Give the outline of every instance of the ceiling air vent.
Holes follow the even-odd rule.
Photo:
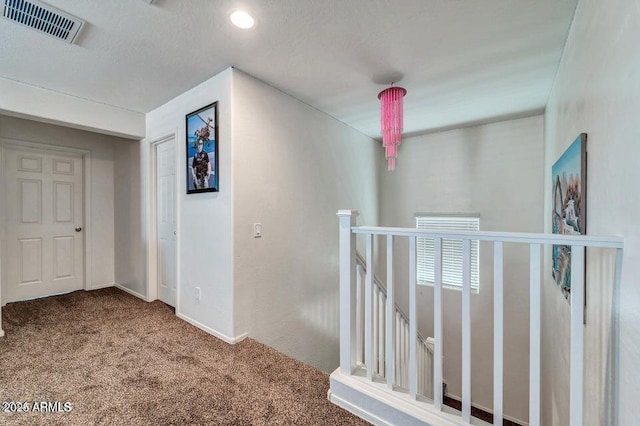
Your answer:
[[[73,43],[84,23],[82,20],[36,0],[1,0],[0,7],[1,16],[5,19],[15,22],[69,43]]]

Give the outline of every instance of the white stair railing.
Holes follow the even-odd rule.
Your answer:
[[[570,422],[570,426],[581,426],[583,422],[583,391],[584,357],[583,324],[585,248],[592,247],[616,249],[616,263],[614,281],[614,294],[618,294],[622,267],[623,241],[622,237],[604,237],[546,234],[433,230],[356,226],[357,211],[343,210],[338,212],[340,224],[340,367],[336,373],[346,376],[357,374],[363,359],[366,370],[366,381],[375,387],[379,376],[386,377],[386,392],[397,393],[396,387],[408,389],[408,396],[428,414],[439,416],[443,411],[442,366],[443,318],[442,277],[442,239],[463,241],[462,334],[462,411],[456,422],[445,416],[447,424],[469,425],[471,421],[471,390],[470,241],[475,240],[492,242],[494,249],[494,375],[493,392],[494,425],[502,425],[504,388],[503,359],[504,348],[503,327],[503,291],[504,243],[522,243],[530,246],[530,289],[529,426],[540,426],[541,314],[541,251],[544,244],[571,247]],[[429,367],[422,364],[417,326],[416,281],[416,241],[418,237],[433,239],[435,248],[434,269],[435,274],[433,315],[434,321],[433,358],[433,375],[426,373]],[[394,300],[393,265],[393,237],[408,238],[409,268],[409,315],[404,317],[397,311]],[[375,284],[374,274],[373,239],[375,235],[385,236],[387,245],[387,276],[388,294],[383,298],[380,285]],[[366,269],[364,281],[364,297],[358,297],[356,243],[356,234],[363,234],[366,240]],[[425,377],[429,379],[434,402],[423,402],[416,397],[426,389],[421,384]],[[343,406],[354,407],[355,402],[342,401]],[[384,398],[379,401],[389,405],[392,399]],[[391,408],[403,411],[402,403]],[[358,332],[359,328],[365,330],[362,339]]]
[[[410,327],[406,314],[396,305],[388,305],[387,291],[377,276],[373,274],[372,320],[373,328],[372,345],[373,375],[383,379],[387,382],[389,389],[397,388],[407,391],[409,384],[408,366],[409,342],[408,336]],[[357,364],[365,369],[366,365],[364,353],[365,332],[364,321],[366,266],[366,260],[358,253],[356,257],[357,266],[356,289],[356,308]],[[418,383],[417,393],[433,399],[433,338],[424,338],[418,331],[417,336]],[[386,318],[389,306],[394,307],[390,311],[395,318],[388,323],[393,332],[388,331]],[[391,353],[387,349],[386,340],[390,339]],[[390,368],[390,360],[393,360],[393,369]]]

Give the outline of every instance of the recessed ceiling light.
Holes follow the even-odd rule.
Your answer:
[[[230,14],[230,19],[233,24],[237,27],[243,29],[249,29],[255,27],[255,20],[253,16],[246,12],[241,10],[237,10]]]

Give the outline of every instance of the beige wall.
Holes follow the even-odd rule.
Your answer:
[[[415,213],[480,213],[480,230],[520,232],[541,232],[543,227],[542,152],[543,124],[542,116],[526,118],[408,138],[402,142],[395,171],[381,173],[380,202],[380,220],[382,226],[415,227]],[[528,247],[506,244],[505,249],[505,311],[504,315],[505,345],[505,414],[513,418],[526,421],[528,416],[529,296]],[[492,409],[493,359],[493,249],[491,244],[480,243],[480,291],[471,295],[472,335],[472,402],[479,406]],[[443,295],[444,311],[444,376],[450,396],[461,396],[461,291],[445,290]],[[394,270],[398,303],[408,313],[408,268],[407,239],[396,238]],[[424,336],[433,336],[433,287],[418,286],[419,330]],[[386,259],[385,242],[380,240],[380,259]],[[380,277],[386,276],[384,261],[379,263]]]
[[[131,290],[141,296],[146,298],[146,246],[143,240],[142,217],[142,205],[140,155],[141,144],[139,141],[123,140],[114,145],[114,209],[115,275],[115,282]]]
[[[596,0],[580,0],[545,114],[545,230],[551,230],[551,167],[572,141],[582,132],[588,133],[587,190],[587,233],[593,235],[619,235],[625,237],[624,260],[621,287],[616,292],[612,285],[613,262],[612,253],[602,250],[587,250],[587,324],[584,329],[585,343],[585,396],[584,425],[636,425],[640,416],[640,383],[638,372],[640,357],[640,232],[640,191],[636,190],[640,177],[640,128],[637,123],[640,112],[640,5],[637,1],[615,0],[604,2]],[[566,425],[569,421],[569,305],[551,278],[549,255],[545,256],[546,264],[543,297],[543,365],[542,425]]]
[[[339,209],[359,209],[363,223],[377,224],[378,195],[377,179],[380,144],[325,114],[235,69],[233,75],[233,165],[234,187],[233,217],[234,271],[234,318],[236,334],[247,332],[252,337],[306,363],[328,372],[336,368],[339,362],[338,333],[338,222],[336,214]],[[253,238],[253,223],[263,224],[263,238]]]

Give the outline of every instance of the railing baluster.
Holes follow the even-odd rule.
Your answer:
[[[529,426],[537,426],[540,424],[540,381],[541,359],[541,271],[540,256],[541,244],[531,244],[530,247],[530,365],[529,369],[530,373],[529,408]]]
[[[378,373],[378,344],[379,340],[378,325],[378,314],[379,290],[377,285],[374,281],[373,287],[372,302],[373,303],[372,310],[372,331],[373,335],[372,342],[372,368],[374,375]]]
[[[571,330],[570,343],[571,347],[570,358],[570,426],[581,426],[583,423],[583,367],[584,363],[583,354],[584,344],[583,339],[584,285],[584,269],[585,247],[581,246],[571,246]]]
[[[361,265],[357,265],[356,294],[356,335],[357,339],[356,352],[356,356],[357,362],[364,364],[364,271]]]
[[[403,334],[404,344],[403,342],[404,354],[403,360],[404,368],[403,366],[404,372],[403,376],[404,378],[404,386],[408,391],[409,387],[409,340],[408,336],[409,332],[409,324],[405,319],[403,327]]]
[[[385,310],[386,302],[384,294],[381,290],[379,294],[380,299],[379,304],[379,320],[378,324],[379,334],[378,350],[379,358],[379,374],[385,377],[385,342],[386,338],[385,333]]]
[[[471,304],[470,297],[471,293],[470,280],[470,239],[463,239],[463,281],[462,304],[462,415],[463,421],[469,423],[471,419],[471,318]]]
[[[399,380],[400,386],[406,389],[405,378],[405,367],[406,363],[405,358],[405,326],[404,321],[400,315],[400,336],[399,343],[400,347],[399,368]]]
[[[434,348],[429,345],[429,340],[428,338],[425,345],[426,359],[427,372],[431,372],[435,371],[434,356]],[[427,395],[429,397],[434,398],[435,394],[435,390],[433,381],[426,381]],[[440,383],[439,389],[440,387],[440,392],[442,392],[442,386]],[[429,348],[432,348],[430,352]],[[433,338],[430,340],[433,341]]]
[[[408,358],[407,351],[408,353],[407,342],[407,323],[403,318],[402,325],[402,341],[401,345],[402,351],[401,365],[402,377],[402,382],[403,388],[408,389],[408,382],[407,377],[408,371],[407,366]]]
[[[416,283],[417,285],[416,270],[417,253],[416,250],[416,237],[412,235],[409,239],[409,394],[411,398],[416,398],[417,392],[417,315],[417,301],[416,303],[417,294]]]
[[[394,341],[395,347],[395,373],[396,371],[395,384],[401,386],[400,374],[401,364],[401,355],[402,357],[401,348],[401,326],[400,315],[396,312],[395,316],[396,322],[396,328],[395,326],[396,331],[395,342]]]
[[[504,314],[503,301],[503,242],[494,242],[494,340],[494,386],[493,410],[494,408],[493,421],[493,425],[503,425],[503,340],[504,336],[503,331],[503,318]]]
[[[421,345],[419,341],[416,342],[417,352],[417,370],[418,374],[417,379],[417,394],[424,395],[423,382],[424,371],[423,358],[423,354]]]
[[[386,237],[387,243],[387,295],[386,318],[386,341],[387,345],[386,364],[386,369],[387,387],[392,390],[395,379],[395,354],[394,347],[396,338],[395,329],[395,300],[393,274],[393,236],[390,235]]]
[[[367,378],[372,381],[373,378],[373,344],[372,340],[373,334],[373,317],[372,313],[373,280],[374,269],[373,264],[373,234],[366,234],[366,260],[367,264],[365,284],[365,305],[364,309],[365,313],[365,362],[367,370]]]
[[[443,324],[442,319],[442,238],[434,238],[434,244],[435,248],[434,259],[434,346],[433,363],[434,367],[433,388],[433,394],[435,409],[442,410],[443,395],[442,378],[442,372],[443,368],[442,361]]]

